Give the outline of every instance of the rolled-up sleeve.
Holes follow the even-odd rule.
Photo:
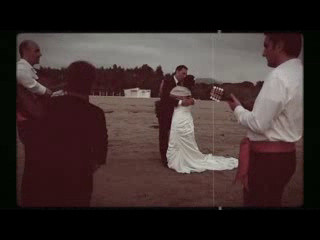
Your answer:
[[[41,95],[44,95],[46,91],[46,87],[37,82],[32,75],[32,74],[31,70],[27,69],[19,68],[17,70],[17,79],[18,83],[22,85],[30,91],[30,92]]]
[[[241,106],[237,106],[234,111],[235,116],[240,124],[249,129],[257,133],[262,134],[266,132],[271,126],[272,122],[283,110],[285,103],[286,96],[286,92],[283,81],[282,81],[276,77],[269,79],[269,81],[265,83],[258,96],[255,103],[252,111],[248,111]]]

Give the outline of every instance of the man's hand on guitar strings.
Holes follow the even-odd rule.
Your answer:
[[[232,110],[233,112],[234,110],[237,106],[241,105],[240,101],[231,93],[230,95],[231,99],[232,100],[228,100],[228,103],[230,107]]]

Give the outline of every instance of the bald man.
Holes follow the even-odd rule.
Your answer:
[[[20,140],[24,143],[27,131],[28,125],[31,119],[42,111],[36,108],[41,105],[36,100],[36,96],[45,96],[49,97],[52,95],[52,91],[41,84],[37,80],[39,79],[36,70],[32,67],[36,64],[39,64],[40,58],[42,56],[38,44],[33,41],[29,40],[24,40],[19,46],[19,52],[21,59],[17,63],[17,70],[16,74],[17,80],[17,91],[18,95],[17,114],[17,124]],[[29,113],[33,112],[34,115]]]
[[[38,44],[33,41],[29,40],[25,40],[20,44],[19,48],[19,52],[21,59],[17,63],[17,78],[18,84],[20,84],[28,90],[33,93],[40,95],[47,95],[51,96],[52,91],[44,86],[37,82],[38,77],[36,71],[33,67],[35,64],[39,64],[40,60],[41,54]]]

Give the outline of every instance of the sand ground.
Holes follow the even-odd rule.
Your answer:
[[[91,96],[90,101],[103,109],[105,113],[109,137],[109,150],[106,164],[96,171],[94,178],[94,187],[91,204],[92,207],[220,207],[242,207],[242,189],[240,185],[234,185],[233,180],[237,170],[219,171],[207,171],[202,173],[180,174],[162,165],[158,148],[158,122],[154,112],[154,102],[159,99],[154,98],[148,99],[142,99],[118,97]],[[227,104],[223,102],[217,103],[210,101],[203,101],[197,100],[193,110],[196,140],[200,150],[204,153],[213,153],[214,155],[238,157],[239,145],[240,141],[245,135],[245,129],[238,124]],[[283,207],[297,207],[303,205],[303,138],[297,145],[297,168],[295,174],[286,188],[283,198]],[[17,200],[19,205],[21,182],[24,166],[24,155],[23,146],[17,136]]]

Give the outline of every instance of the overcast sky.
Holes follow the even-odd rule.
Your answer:
[[[115,64],[127,68],[141,67],[143,64],[147,64],[155,70],[157,66],[161,65],[164,73],[172,73],[178,65],[185,64],[189,69],[189,73],[197,77],[213,77],[213,35],[208,33],[206,34],[177,34],[142,33],[126,34],[122,33],[114,34],[109,33],[95,34],[74,34],[76,33],[50,34],[38,33],[36,34],[22,34],[18,35],[17,44],[26,39],[30,39],[35,41],[39,44],[43,56],[40,58],[40,65],[60,68],[61,67],[66,67],[75,60],[86,60],[98,67],[109,67]]]
[[[214,75],[215,79],[225,82],[239,82],[248,81],[252,82],[263,81],[267,75],[273,68],[267,67],[267,60],[262,56],[263,52],[264,34],[260,33],[248,34],[250,33],[222,33],[220,34],[214,34]],[[303,49],[299,57],[302,58]]]
[[[214,34],[214,71],[215,79],[225,82],[237,82],[248,81],[255,82],[263,79],[271,69],[267,67],[265,58],[262,57],[264,34],[233,34],[223,33],[221,34]]]
[[[43,56],[40,58],[40,65],[55,68],[66,67],[75,60],[86,60],[98,67],[110,67],[114,64],[127,68],[139,67],[146,63],[155,70],[157,66],[161,65],[163,69],[164,73],[172,73],[178,65],[182,64],[186,65],[189,69],[188,73],[192,74],[197,78],[214,78],[223,82],[237,82],[248,81],[255,82],[264,79],[271,69],[267,65],[266,59],[262,57],[264,35],[261,33],[256,34],[242,33],[233,34],[223,33],[218,34],[202,33],[175,33],[171,34],[155,33],[102,33],[98,34],[86,33],[77,34],[75,33],[38,33],[34,34],[19,34],[17,40],[18,46],[22,40],[28,39],[36,41],[39,45]]]

